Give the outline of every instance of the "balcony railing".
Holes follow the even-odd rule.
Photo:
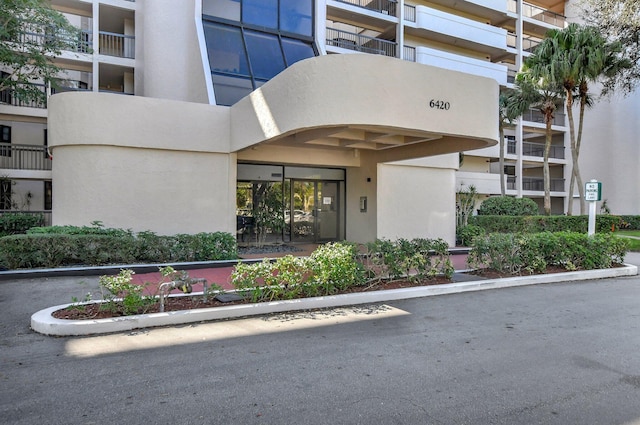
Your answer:
[[[99,53],[103,55],[127,58],[135,58],[135,36],[99,31]],[[82,31],[77,40],[72,40],[64,35],[56,35],[56,37],[65,37],[69,43],[68,50],[80,53],[92,53],[93,36],[92,32],[86,31]],[[22,33],[21,42],[33,44],[44,44],[54,36],[50,35],[28,32]]]
[[[523,142],[522,150],[522,154],[525,156],[544,157],[544,147],[545,145],[541,143]],[[550,158],[559,159],[565,159],[564,150],[564,146],[551,145],[549,155]],[[516,154],[516,140],[508,140],[507,145],[507,153],[512,154]]]
[[[396,57],[396,43],[389,41],[361,35],[332,28],[326,28],[326,45],[338,47],[361,52],[373,54],[378,54],[392,57]]]
[[[18,97],[13,90],[6,89],[1,91],[0,92],[0,104],[3,104],[20,107],[41,108],[46,108],[46,101],[44,102],[33,100],[23,100]],[[34,84],[29,84],[29,86],[36,89],[46,95],[46,86],[43,84]]]
[[[404,46],[403,49],[403,59],[408,61],[415,62],[416,62],[416,48],[411,46]]]
[[[544,179],[542,178],[522,177],[522,190],[535,191],[544,191]],[[564,192],[564,179],[550,179],[550,190],[556,192]]]
[[[522,43],[522,47],[523,51],[532,53],[539,44],[540,44],[541,40],[533,38],[527,36],[523,36]],[[511,48],[517,48],[517,35],[512,32],[507,32],[507,46]]]
[[[82,30],[77,37],[66,34],[59,33],[55,35],[51,34],[46,34],[31,32],[24,32],[21,34],[20,41],[22,44],[37,45],[44,45],[49,42],[54,38],[63,39],[68,43],[67,50],[82,53],[87,53],[91,52],[91,45],[90,34]]]
[[[47,108],[47,101],[27,100],[22,100],[16,95],[14,90],[6,89],[1,91],[0,92],[0,104],[5,104],[13,106],[24,107],[39,108],[43,109]],[[51,94],[53,94],[71,91],[88,91],[90,89],[65,86],[62,82],[58,88],[51,87]],[[45,84],[39,83],[29,83],[28,85],[36,89],[46,95],[47,89]]]
[[[525,121],[535,122],[540,123],[544,123],[544,115],[538,110],[532,109],[522,115],[522,119]],[[557,112],[554,115],[552,124],[554,125],[565,126],[565,114]]]
[[[528,3],[522,2],[523,12],[522,10],[523,16],[530,17],[539,21],[562,28],[566,27],[565,26],[566,20],[565,16]]]
[[[407,21],[412,22],[416,22],[416,7],[412,5],[405,4],[404,9],[404,19]]]
[[[101,31],[99,33],[99,53],[105,55],[126,58],[135,58],[135,37],[133,36]]]
[[[48,153],[46,145],[28,145],[5,143],[0,143],[0,169],[40,170],[51,170],[51,159]]]
[[[370,10],[376,11],[386,15],[395,16],[396,12],[397,1],[393,0],[336,0],[339,2],[353,5],[364,8]]]
[[[27,214],[41,216],[42,220],[40,226],[51,226],[52,223],[51,218],[51,210],[32,211],[32,210],[28,211],[16,210],[0,210],[0,214]]]

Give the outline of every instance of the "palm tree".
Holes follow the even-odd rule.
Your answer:
[[[552,138],[552,126],[556,109],[564,104],[564,93],[562,87],[550,80],[539,76],[529,68],[526,62],[522,70],[516,75],[515,91],[512,102],[514,103],[513,107],[525,110],[532,108],[538,109],[543,114],[545,125],[545,144],[543,160],[544,194],[543,208],[546,215],[550,215],[551,211],[549,156]]]
[[[569,189],[569,198],[568,215],[572,214],[573,183],[577,183],[580,199],[580,213],[585,215],[586,209],[584,195],[584,189],[579,168],[579,155],[585,107],[589,104],[588,84],[597,80],[604,76],[609,76],[617,72],[624,66],[625,62],[619,59],[620,46],[615,44],[609,44],[595,27],[583,26],[573,23],[561,30],[555,29],[548,31],[546,37],[535,50],[534,54],[527,59],[527,65],[534,75],[563,87],[570,133],[570,143],[572,159],[572,173]],[[575,96],[580,98],[579,131],[576,136],[573,111]]]

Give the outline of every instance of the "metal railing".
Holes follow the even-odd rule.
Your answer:
[[[27,31],[22,33],[20,36],[20,42],[23,44],[40,45],[44,45],[54,39],[62,39],[68,44],[66,50],[82,53],[91,53],[91,42],[90,33],[84,31],[80,32],[78,36],[63,33],[49,34],[45,34]]]
[[[507,179],[507,184],[506,189],[511,190],[516,190],[516,177],[514,176],[509,176],[508,174]]]
[[[127,58],[135,58],[135,36],[99,31],[99,53],[104,55]],[[27,44],[45,44],[54,37],[63,38],[68,42],[68,50],[80,53],[92,53],[93,36],[93,32],[82,30],[78,39],[74,40],[63,34],[50,35],[30,32],[24,32],[21,36],[21,42]]]
[[[21,107],[42,108],[46,108],[46,101],[32,100],[24,100],[17,96],[14,90],[8,89],[0,91],[0,104],[5,104],[13,106]],[[40,91],[46,96],[46,86],[43,84],[32,83],[27,85],[34,88]]]
[[[535,49],[541,42],[541,40],[527,36],[523,36],[522,43],[522,47],[523,51],[532,53]],[[517,48],[517,35],[512,32],[507,32],[507,47],[513,48]]]
[[[411,46],[404,46],[403,49],[403,59],[408,61],[415,62],[416,62],[416,48]]]
[[[326,45],[338,47],[361,52],[366,53],[383,55],[392,57],[396,57],[396,43],[389,41],[361,35],[358,34],[332,28],[326,28]]]
[[[535,122],[540,123],[544,123],[544,115],[539,110],[531,109],[529,111],[522,115],[522,119],[525,121]],[[552,124],[554,125],[565,126],[565,113],[555,112]]]
[[[8,89],[0,91],[0,104],[5,104],[13,106],[47,109],[47,104],[46,100],[24,100],[17,96],[14,90]],[[90,89],[70,87],[62,85],[58,87],[51,87],[51,94],[53,94],[71,91],[89,91]],[[43,93],[43,95],[47,95],[47,89],[45,84],[39,83],[30,83],[28,84],[24,84],[32,87]]]
[[[393,0],[335,0],[341,3],[349,4],[364,8],[370,10],[376,11],[386,15],[395,16],[396,14],[397,1]]]
[[[404,20],[411,22],[416,22],[416,7],[412,5],[405,4],[404,7]]]
[[[135,58],[135,37],[133,36],[101,31],[99,33],[99,53],[104,55],[127,58]]]
[[[522,147],[522,155],[527,156],[544,157],[544,147],[545,145],[541,143],[523,142]],[[556,159],[565,159],[565,150],[564,146],[552,145],[550,147],[549,157]],[[512,154],[516,154],[516,140],[507,140],[507,153]]]
[[[52,222],[51,218],[52,212],[51,210],[45,210],[35,211],[31,210],[27,211],[17,210],[0,210],[0,215],[5,214],[25,214],[42,216],[41,226],[51,226]]]
[[[507,72],[507,82],[512,84],[515,83],[516,76],[517,72],[516,70],[508,69]]]
[[[522,190],[537,191],[544,191],[544,178],[522,177]],[[564,179],[550,179],[550,190],[556,192],[564,192]]]
[[[0,169],[38,170],[51,170],[51,159],[45,145],[29,145],[5,143],[0,143]]]
[[[562,15],[545,9],[525,2],[521,3],[523,8],[522,12],[523,16],[529,17],[564,29],[566,22],[566,17]]]
[[[523,16],[528,17],[562,28],[566,25],[566,17],[562,15],[528,3],[523,2]],[[507,10],[510,12],[517,13],[517,0],[509,0],[507,4]]]

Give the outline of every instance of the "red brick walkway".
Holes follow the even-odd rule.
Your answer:
[[[194,269],[188,271],[190,278],[202,278],[206,279],[209,285],[216,284],[227,290],[234,289],[230,282],[230,277],[233,270],[233,265],[227,267]],[[154,293],[158,283],[162,281],[162,275],[158,272],[148,273],[134,274],[132,282],[136,284],[141,284],[150,283],[148,293]],[[467,254],[450,255],[455,270],[463,270],[467,268],[466,262]],[[202,285],[198,284],[193,287],[193,292],[198,292],[202,291]],[[180,291],[174,289],[173,293],[179,293]],[[260,257],[254,255],[253,258]]]

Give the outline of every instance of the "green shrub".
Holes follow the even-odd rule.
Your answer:
[[[544,232],[524,234],[495,233],[475,238],[472,247],[468,260],[470,266],[491,268],[499,272],[513,274],[541,272],[549,265],[560,266],[568,270],[583,270],[609,268],[615,263],[622,263],[628,248],[626,242],[622,238],[618,238],[609,233],[603,233],[590,236],[583,233],[567,232]]]
[[[628,215],[623,215],[621,216],[620,217],[621,221],[619,227],[620,229],[631,230],[640,230],[640,215],[636,215],[632,216]]]
[[[113,229],[103,233],[78,234],[76,228],[64,226],[49,232],[35,232],[24,235],[14,235],[0,238],[0,261],[4,267],[11,269],[44,267],[48,268],[81,264],[86,265],[127,264],[138,262],[176,262],[225,260],[238,258],[235,238],[231,234],[219,232],[213,233],[202,233],[194,235],[158,236],[151,232],[143,232],[137,235],[130,232]]]
[[[31,228],[38,226],[42,226],[44,222],[44,216],[40,214],[27,213],[19,212],[7,213],[0,214],[0,237],[10,235],[26,233]]]
[[[523,216],[538,215],[538,206],[534,201],[528,198],[518,198],[507,196],[500,196],[498,197],[491,197],[483,201],[478,211],[478,215],[490,215],[513,216]]]
[[[476,225],[467,225],[465,226],[461,226],[456,229],[456,238],[460,245],[469,246],[472,242],[475,237],[480,236],[485,234],[485,230],[481,227]]]
[[[433,240],[417,238],[412,240],[400,239],[394,241],[380,239],[368,245],[368,257],[371,264],[369,271],[375,273],[378,279],[386,277],[393,279],[405,279],[417,281],[441,274],[448,278],[452,276],[454,270],[448,254],[448,244],[442,239]]]
[[[493,216],[480,215],[469,218],[469,224],[481,227],[488,233],[536,233],[548,231],[553,232],[565,231],[586,233],[588,229],[588,216]],[[619,228],[622,222],[620,216],[606,215],[598,215],[596,218],[596,232],[610,232],[614,229]]]
[[[261,262],[252,264],[238,263],[231,275],[231,282],[236,290],[247,294],[252,302],[257,302],[304,297],[330,295],[344,289],[362,284],[364,280],[364,271],[361,264],[357,261],[355,245],[341,243],[329,243],[319,247],[307,258],[299,258],[289,255],[270,262],[267,258]]]

